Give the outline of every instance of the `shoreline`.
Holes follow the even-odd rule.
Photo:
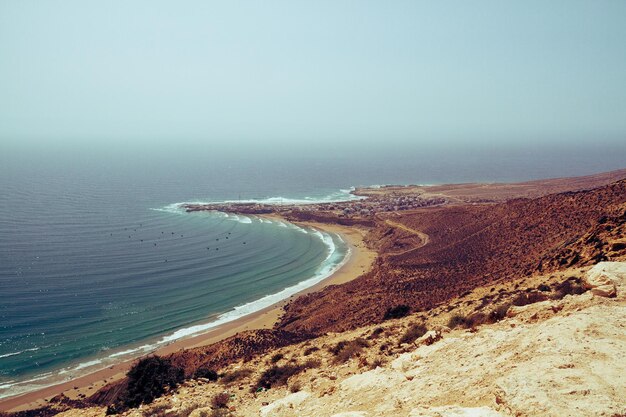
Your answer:
[[[317,291],[327,286],[341,284],[352,280],[370,270],[377,255],[376,251],[367,248],[364,243],[364,237],[367,231],[362,227],[306,221],[290,221],[279,215],[273,214],[262,216],[314,228],[339,235],[349,248],[346,258],[342,265],[327,278],[281,301],[250,314],[208,330],[204,333],[175,341],[141,357],[152,354],[165,355],[188,349],[209,345],[232,336],[242,331],[273,328],[282,315],[284,305],[301,295]],[[82,395],[89,397],[105,385],[123,378],[127,371],[138,358],[127,360],[98,371],[30,392],[0,399],[0,411],[19,411],[42,407],[48,404],[47,400],[62,393],[70,399],[79,399]]]

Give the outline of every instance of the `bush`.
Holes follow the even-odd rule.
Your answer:
[[[283,386],[287,384],[287,380],[292,376],[304,371],[304,367],[297,365],[285,365],[283,366],[274,366],[264,371],[257,382],[256,386],[268,389],[274,386]]]
[[[381,367],[385,365],[385,361],[381,358],[375,358],[370,365],[370,369],[376,369],[377,367]]]
[[[489,322],[489,318],[485,313],[479,312],[468,316],[455,315],[449,320],[448,325],[451,329],[459,327],[468,328],[472,328]]]
[[[226,384],[230,384],[238,380],[248,377],[253,373],[250,369],[244,369],[246,368],[242,369],[239,369],[232,372],[226,374],[221,377],[221,381]]]
[[[414,324],[406,331],[399,341],[400,344],[407,343],[412,343],[418,338],[424,335],[428,331],[427,327],[422,324]]]
[[[207,379],[211,381],[215,381],[218,379],[218,375],[216,371],[208,368],[202,367],[196,370],[193,376],[194,379],[202,378]]]
[[[319,367],[321,363],[319,360],[309,359],[303,364],[298,364],[292,365],[290,364],[282,366],[274,366],[264,371],[257,381],[255,388],[263,388],[268,389],[272,387],[288,385],[287,384],[288,379],[293,376],[299,374],[308,369]]]
[[[336,357],[335,360],[338,363],[344,363],[353,357],[358,355],[364,347],[368,347],[369,343],[365,340],[361,338],[358,338],[348,342],[342,341],[328,350]]]
[[[570,277],[561,283],[557,285],[555,294],[553,298],[556,299],[561,299],[568,295],[577,295],[582,294],[588,290],[584,287],[581,279],[574,277]]]
[[[304,363],[303,365],[305,369],[312,369],[319,368],[321,365],[321,361],[318,359],[307,359]]]
[[[384,331],[383,328],[379,327],[376,327],[369,336],[368,339],[375,339],[379,337]]]
[[[184,374],[183,369],[174,366],[169,359],[165,359],[157,356],[151,356],[137,362],[127,373],[128,382],[127,389],[123,402],[126,407],[136,407],[142,404],[146,404],[161,396],[169,390],[175,388],[184,378]]]
[[[270,362],[274,364],[278,362],[279,361],[284,358],[284,355],[281,353],[277,353],[270,358]]]
[[[295,393],[301,391],[302,387],[301,388],[301,383],[298,381],[295,382],[289,386],[289,390],[291,393]]]
[[[389,308],[385,313],[383,317],[384,320],[401,318],[407,316],[410,312],[410,307],[406,305],[402,304],[403,305],[398,305],[394,307]]]
[[[516,306],[523,306],[543,301],[547,300],[548,298],[546,295],[540,292],[531,292],[526,294],[522,293],[513,299],[512,304]]]
[[[495,323],[496,322],[501,320],[505,318],[508,311],[511,305],[511,304],[507,303],[496,307],[495,309],[491,311],[489,317],[491,322]]]
[[[473,314],[466,318],[466,327],[469,328],[474,328],[480,325],[490,322],[489,318],[487,314],[480,312],[478,312]]]
[[[456,314],[451,317],[448,322],[447,326],[452,329],[459,327],[466,327],[467,321],[465,316],[460,315]]]
[[[319,351],[319,348],[314,346],[312,347],[310,347],[304,350],[303,354],[304,356],[308,356],[312,353],[316,351]]]
[[[230,400],[230,396],[227,392],[223,392],[215,395],[212,399],[211,403],[214,408],[226,408],[227,405]]]

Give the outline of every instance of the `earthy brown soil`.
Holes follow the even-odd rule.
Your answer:
[[[392,217],[394,223],[404,225],[399,228],[382,217],[370,235],[370,243],[380,248],[382,254],[372,272],[352,282],[298,298],[285,307],[286,312],[277,328],[284,330],[322,334],[329,331],[341,331],[382,321],[386,309],[404,303],[414,310],[427,310],[475,288],[495,282],[578,265],[586,265],[620,256],[626,250],[622,241],[626,212],[626,181],[623,180],[594,190],[554,194],[534,199],[518,199],[498,204],[447,206],[407,212]],[[423,245],[423,238],[411,231],[418,231],[428,236],[428,244]]]

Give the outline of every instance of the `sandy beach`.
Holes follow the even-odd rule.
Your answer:
[[[272,328],[283,312],[283,305],[293,298],[303,294],[316,291],[327,286],[341,284],[354,279],[370,269],[377,255],[375,251],[367,248],[364,242],[364,237],[366,230],[358,227],[333,224],[310,222],[293,222],[296,224],[320,229],[329,232],[339,234],[347,244],[350,250],[349,257],[343,265],[329,277],[317,284],[308,288],[289,298],[257,312],[220,326],[200,335],[180,340],[159,349],[154,353],[161,355],[165,355],[178,351],[211,344],[229,337],[239,332],[254,329]],[[133,359],[87,375],[65,382],[28,393],[0,400],[0,411],[16,411],[36,408],[46,405],[49,399],[62,393],[73,400],[84,396],[88,397],[107,384],[116,380],[123,378],[136,359]]]

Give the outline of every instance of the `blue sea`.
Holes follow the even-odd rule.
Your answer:
[[[624,153],[562,152],[458,152],[358,152],[275,155],[270,151],[257,154],[182,151],[158,154],[147,149],[129,152],[56,149],[46,152],[32,148],[2,152],[0,162],[0,398],[35,389],[108,366],[125,359],[141,356],[177,339],[195,335],[284,299],[330,275],[346,258],[349,250],[340,236],[279,221],[220,213],[185,213],[179,203],[248,200],[279,203],[339,201],[355,198],[349,191],[356,186],[390,184],[431,184],[451,182],[507,181],[589,174],[623,167]]]

